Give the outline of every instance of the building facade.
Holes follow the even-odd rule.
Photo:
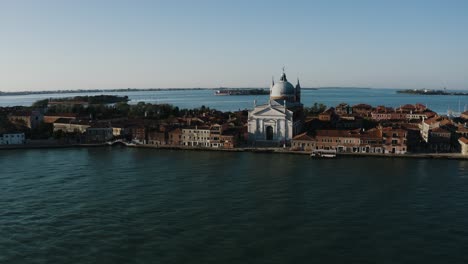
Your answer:
[[[0,145],[12,145],[25,144],[25,134],[23,133],[8,133],[6,134],[0,135]]]
[[[186,146],[195,147],[211,147],[210,140],[210,127],[194,127],[192,128],[186,128],[182,129],[182,145]]]
[[[280,146],[289,145],[293,137],[301,132],[304,118],[303,115],[303,106],[301,102],[301,89],[299,79],[294,87],[287,79],[286,74],[283,72],[280,79],[276,84],[273,79],[270,88],[270,97],[267,104],[259,105],[254,104],[254,109],[248,112],[248,138],[251,143],[257,145]]]

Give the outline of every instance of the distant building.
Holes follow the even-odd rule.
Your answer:
[[[332,107],[331,107],[326,110],[318,115],[320,121],[325,121],[329,122],[331,121],[335,121],[338,117],[335,112],[335,109]]]
[[[36,110],[32,110],[34,111],[23,111],[11,113],[8,117],[9,121],[13,123],[19,125],[24,125],[29,128],[36,128],[43,120],[43,116],[41,112]]]
[[[346,103],[341,103],[335,107],[335,110],[336,114],[341,115],[348,115],[352,114],[352,108]]]
[[[86,138],[88,142],[94,143],[101,142],[105,142],[110,140],[114,137],[113,134],[113,130],[110,124],[106,124],[98,123],[99,124],[94,124],[86,129]]]
[[[87,121],[77,120],[69,118],[58,118],[53,124],[53,130],[54,132],[61,131],[65,133],[78,133],[82,134],[86,132],[86,130],[92,125]]]
[[[367,104],[359,104],[352,106],[352,112],[361,116],[365,116],[366,117],[371,115],[372,110],[372,106]]]
[[[437,116],[427,119],[423,119],[423,120],[420,125],[420,129],[422,138],[425,142],[429,142],[429,138],[430,130],[437,128],[440,126],[440,122],[442,121],[442,118]]]
[[[210,140],[210,127],[206,126],[201,126],[203,127],[196,127],[186,128],[182,129],[182,143],[184,146],[197,147],[211,147]]]
[[[289,144],[293,137],[301,132],[303,121],[303,106],[301,102],[301,89],[299,79],[295,88],[287,79],[284,70],[280,79],[276,84],[273,80],[270,89],[270,98],[267,104],[255,106],[255,108],[248,113],[248,133],[249,141],[257,145],[280,146],[285,144]]]

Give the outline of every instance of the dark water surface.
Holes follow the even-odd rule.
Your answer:
[[[312,160],[305,156],[240,153],[229,153],[109,148],[0,151],[0,263],[468,263],[468,161],[373,158],[346,158],[331,160]]]

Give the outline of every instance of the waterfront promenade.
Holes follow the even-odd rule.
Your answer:
[[[197,152],[239,152],[262,153],[276,154],[303,155],[310,155],[311,151],[304,151],[290,150],[290,148],[277,148],[271,147],[265,148],[243,147],[234,148],[234,149],[213,148],[177,146],[160,146],[139,144],[141,145],[133,144],[117,144],[130,148],[154,149],[163,150],[190,151]],[[342,153],[337,153],[337,158],[356,157],[383,158],[398,158],[421,159],[443,159],[468,160],[468,156],[457,153],[416,153],[394,154],[364,153],[348,153],[344,152]],[[91,144],[64,144],[52,143],[48,144],[40,143],[42,144],[33,143],[35,144],[11,145],[0,145],[0,151],[14,150],[43,149],[77,148],[97,148],[112,147],[112,145],[107,143]]]

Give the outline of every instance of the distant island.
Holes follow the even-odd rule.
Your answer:
[[[195,88],[127,88],[105,89],[78,89],[74,90],[70,89],[62,90],[53,90],[31,91],[24,91],[6,92],[0,91],[0,96],[14,96],[29,95],[52,94],[69,94],[92,93],[97,93],[120,92],[137,92],[160,91],[175,91],[198,90],[214,90],[216,95],[216,91],[221,90],[228,90],[230,94],[218,94],[221,95],[269,95],[269,88],[229,88],[225,87],[215,88],[203,88],[197,87]],[[317,90],[320,88],[302,88],[309,90]],[[330,87],[320,87],[323,88],[332,88]],[[371,89],[369,88],[361,88],[364,89]],[[340,88],[338,87],[332,87],[335,88]]]
[[[442,90],[438,90],[420,89],[408,89],[404,90],[398,90],[397,93],[409,94],[426,95],[460,95],[464,96],[468,95],[468,92],[448,92],[446,89]]]
[[[129,100],[128,96],[104,95],[98,95],[96,96],[80,96],[60,98],[56,98],[44,99],[36,101],[33,105],[33,107],[39,107],[62,106],[84,106],[88,107],[90,105],[98,105],[100,104],[107,105],[119,103],[127,103]]]
[[[238,88],[237,89],[227,88],[220,88],[214,92],[214,95],[220,96],[224,96],[231,95],[229,96],[236,95],[234,96],[241,95],[267,95],[271,92],[267,89],[254,89],[246,88],[242,89]]]
[[[210,88],[120,88],[116,89],[88,89],[66,90],[55,90],[33,91],[28,91],[8,92],[4,92],[0,91],[0,96],[24,95],[43,94],[57,94],[80,93],[93,93],[116,92],[129,92],[152,91],[172,91],[177,90],[175,91],[190,90],[207,90]]]

